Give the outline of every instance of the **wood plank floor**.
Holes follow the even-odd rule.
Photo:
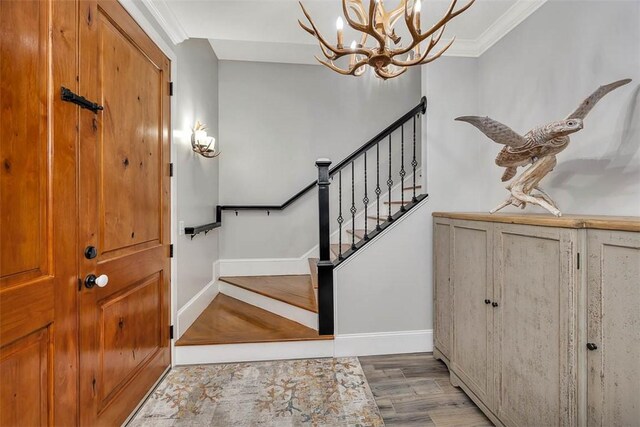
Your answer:
[[[248,276],[220,277],[220,280],[259,294],[275,299],[312,312],[318,313],[314,291],[310,275],[279,275],[277,276]]]
[[[333,336],[319,336],[317,331],[269,312],[222,294],[218,294],[213,301],[196,320],[177,342],[177,346],[199,345],[251,343],[283,341],[299,341],[333,339]]]
[[[429,353],[358,357],[382,415],[386,426],[459,427],[491,426],[493,425],[462,390],[451,385],[448,370],[445,364],[437,360]]]

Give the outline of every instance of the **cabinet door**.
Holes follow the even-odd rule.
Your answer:
[[[495,307],[496,372],[495,382],[496,392],[496,414],[506,425],[529,426],[544,426],[575,425],[577,413],[576,407],[576,328],[575,323],[576,288],[575,241],[577,234],[576,230],[500,224],[496,225],[494,239],[495,281],[496,300],[499,306]]]
[[[453,221],[453,237],[452,266],[451,270],[452,280],[454,313],[453,320],[453,353],[451,363],[452,369],[471,391],[490,408],[492,407],[493,385],[493,364],[492,307],[484,301],[492,299],[492,241],[491,224],[480,222]]]
[[[588,426],[637,426],[640,422],[640,233],[589,230],[587,234],[588,242],[588,319],[587,342],[595,344],[597,348],[587,352],[588,377],[587,382]]]
[[[434,344],[437,350],[449,361],[451,360],[452,322],[452,298],[450,274],[450,252],[451,246],[450,242],[452,235],[450,221],[446,219],[434,218],[433,232],[434,234],[434,278]]]

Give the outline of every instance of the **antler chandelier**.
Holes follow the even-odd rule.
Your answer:
[[[300,2],[303,12],[309,23],[310,27],[298,21],[302,28],[317,39],[326,60],[316,57],[319,62],[340,74],[358,76],[363,74],[367,65],[373,68],[375,75],[383,79],[394,78],[404,73],[411,66],[430,63],[441,56],[453,44],[455,37],[442,48],[433,54],[432,51],[440,41],[448,22],[468,9],[476,0],[471,0],[464,6],[456,10],[457,0],[453,0],[444,16],[423,34],[421,30],[421,0],[402,0],[394,10],[386,11],[383,0],[370,0],[368,12],[366,12],[362,0],[342,0],[343,15],[350,27],[362,34],[359,44],[354,40],[348,48],[344,46],[343,20],[340,16],[336,21],[337,33],[337,43],[333,46],[322,36],[302,3]],[[405,47],[401,42],[401,37],[397,35],[394,26],[402,15],[412,40]],[[347,56],[349,59],[348,68],[342,68],[334,62]],[[366,43],[370,35],[377,45],[367,48]],[[424,52],[421,52],[421,44],[427,40]]]

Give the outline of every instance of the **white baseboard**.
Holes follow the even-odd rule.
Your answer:
[[[305,341],[283,342],[238,344],[192,346],[176,346],[176,365],[186,365],[254,361],[298,359],[332,357],[334,344],[333,340],[318,340],[316,341]]]
[[[177,333],[176,340],[182,336],[182,335],[213,300],[219,292],[218,281],[214,279],[210,282],[199,292],[193,297],[182,307],[178,310],[177,317]]]
[[[433,349],[433,330],[417,330],[415,331],[406,331],[337,335],[335,338],[335,357],[358,356],[411,353],[418,352],[431,352]]]
[[[219,281],[219,288],[220,292],[226,295],[275,314],[316,330],[318,329],[318,315],[313,312],[279,301],[222,281]]]
[[[309,267],[307,258],[282,258],[280,259],[223,259],[219,260],[219,268],[220,276],[249,276],[272,275],[288,275],[309,274]]]

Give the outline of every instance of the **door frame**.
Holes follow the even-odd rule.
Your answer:
[[[171,80],[175,82],[178,74],[177,65],[177,55],[173,49],[163,38],[153,25],[146,17],[138,5],[132,0],[117,0],[131,16],[134,20],[158,47],[171,61]],[[170,262],[171,267],[170,288],[170,313],[171,325],[174,325],[174,334],[176,330],[177,320],[177,259],[176,242],[178,237],[177,228],[177,205],[176,180],[172,178],[170,182],[171,199],[170,201],[171,231],[170,235],[171,243],[174,244],[174,255]],[[174,131],[173,124],[177,122],[176,118],[177,110],[177,97],[173,95],[170,102],[171,111],[170,134],[170,157],[172,164],[177,155],[176,145],[174,143]],[[173,338],[170,343],[171,359],[171,367],[175,367],[175,341]],[[174,171],[173,176],[175,179],[176,173],[176,166],[174,162]]]

